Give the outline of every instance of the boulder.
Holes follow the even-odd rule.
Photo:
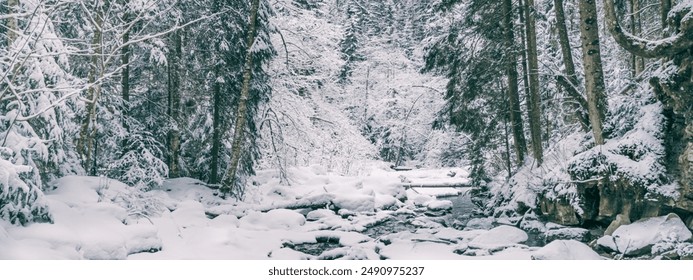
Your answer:
[[[693,235],[683,222],[678,215],[672,213],[666,216],[641,219],[631,224],[618,227],[611,236],[605,236],[601,238],[598,243],[614,250],[627,256],[637,256],[651,253],[652,245],[662,242],[667,242],[680,243],[690,240]],[[613,245],[607,240],[612,239]]]
[[[534,260],[597,260],[602,259],[601,256],[585,244],[574,240],[555,240],[533,253],[531,257]]]
[[[612,235],[617,228],[623,225],[626,225],[631,223],[630,219],[626,216],[622,214],[618,214],[616,217],[610,224],[607,228],[604,233],[604,235]]]
[[[480,249],[486,249],[492,251],[502,250],[502,249],[516,245],[523,242],[527,241],[528,237],[527,233],[520,229],[515,227],[505,225],[501,225],[477,236],[468,243],[469,248]]]
[[[591,237],[589,230],[582,228],[565,227],[565,228],[547,230],[545,234],[545,242],[549,243],[556,240],[575,240],[583,242],[587,242]]]

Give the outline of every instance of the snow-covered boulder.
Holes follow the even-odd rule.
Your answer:
[[[397,209],[397,204],[399,200],[393,196],[388,194],[380,194],[376,193],[374,198],[375,208],[380,209],[390,210],[391,209]]]
[[[672,213],[666,216],[657,217],[642,219],[628,225],[622,225],[615,230],[612,236],[604,236],[597,241],[599,245],[617,252],[622,253],[628,256],[636,256],[650,253],[651,249],[653,245],[661,242],[669,242],[678,243],[690,240],[693,235],[683,222],[677,215]]]
[[[471,240],[468,244],[470,248],[487,249],[492,251],[499,250],[527,241],[528,237],[527,233],[520,229],[515,227],[505,225],[501,225],[490,230],[482,234]]]
[[[595,251],[585,244],[574,240],[555,240],[538,250],[532,254],[532,259],[537,260],[597,260],[602,259]]]
[[[305,217],[298,212],[286,209],[275,209],[266,213],[256,212],[252,212],[240,219],[239,224],[239,228],[256,229],[294,229],[304,225],[306,221]]]
[[[187,228],[188,227],[201,226],[206,225],[210,222],[206,215],[204,207],[200,202],[189,200],[179,203],[177,208],[171,213],[177,224],[181,227]]]
[[[347,194],[341,193],[336,195],[336,196],[332,201],[335,206],[340,209],[344,209],[355,212],[373,212],[375,208],[375,200],[373,195],[357,194]]]
[[[552,229],[545,232],[545,240],[547,243],[556,240],[575,240],[585,242],[591,237],[589,230],[582,228],[565,227],[565,228]]]
[[[429,201],[426,205],[427,209],[431,211],[447,211],[452,209],[453,205],[451,201],[447,200],[431,200],[433,201]]]
[[[307,213],[306,216],[307,221],[316,221],[325,218],[332,217],[336,216],[335,212],[331,210],[327,209],[318,209]]]
[[[493,228],[493,223],[494,219],[491,217],[487,217],[485,218],[475,218],[468,221],[465,227],[465,229],[482,229],[487,230]]]

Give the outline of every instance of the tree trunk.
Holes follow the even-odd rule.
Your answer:
[[[237,184],[237,174],[238,166],[242,153],[242,147],[244,143],[244,135],[247,119],[247,108],[250,91],[250,84],[252,76],[253,56],[252,50],[256,37],[256,25],[259,7],[259,0],[253,0],[250,13],[248,37],[247,38],[247,49],[244,68],[242,89],[237,110],[232,149],[231,160],[220,190],[222,194],[230,194],[238,197],[242,196],[243,190],[235,188]]]
[[[630,16],[631,26],[631,34],[639,37],[642,31],[642,27],[640,11],[640,0],[631,0],[631,12]],[[633,78],[637,77],[644,69],[645,61],[644,63],[644,58],[636,56],[635,54],[631,54],[632,65],[633,71]]]
[[[524,162],[526,151],[526,143],[522,121],[518,90],[518,84],[517,61],[514,36],[513,31],[513,21],[512,4],[511,0],[503,0],[503,14],[504,12],[503,22],[505,34],[505,39],[504,44],[508,55],[506,65],[506,70],[508,81],[508,89],[509,113],[513,136],[515,153],[520,164]]]
[[[681,52],[683,52],[693,47],[693,41],[689,38],[693,38],[693,21],[690,17],[686,18],[680,24],[680,30],[678,34],[667,38],[655,41],[641,38],[632,34],[625,33],[619,23],[615,12],[613,0],[605,0],[604,3],[606,21],[608,29],[612,36],[619,45],[631,53],[641,57],[650,58],[654,58],[671,57]]]
[[[589,122],[587,114],[587,102],[580,92],[580,91],[575,90],[579,83],[577,77],[567,30],[566,22],[563,4],[563,0],[554,0],[557,24],[557,28],[564,66],[566,71],[567,80],[573,88],[568,88],[564,85],[566,92],[572,101],[570,108],[574,110],[573,116],[580,124],[584,131],[588,131],[589,127]]]
[[[667,20],[668,14],[670,11],[672,7],[672,1],[670,0],[660,0],[660,4],[661,10],[660,9],[661,14],[660,14],[662,29],[664,32],[668,28],[668,24]]]
[[[693,213],[693,203],[691,199],[693,195],[693,107],[689,104],[693,104],[693,81],[689,78],[693,72],[693,58],[690,51],[693,46],[693,18],[689,17],[693,5],[681,7],[671,18],[671,23],[679,28],[671,31],[675,33],[658,40],[648,40],[623,32],[615,13],[613,0],[604,0],[605,14],[609,31],[619,45],[628,51],[639,56],[664,59],[663,64],[675,67],[676,70],[652,76],[649,82],[657,98],[663,104],[663,113],[667,121],[664,134],[664,145],[666,153],[665,165],[669,173],[674,175],[681,186],[678,190],[681,194],[675,206]]]
[[[583,57],[583,62],[585,77],[585,87],[587,94],[588,110],[590,123],[593,133],[595,144],[600,145],[604,144],[604,138],[602,125],[604,120],[607,108],[607,102],[605,92],[605,85],[603,75],[600,47],[598,22],[596,4],[594,0],[579,0],[579,6],[581,23],[580,26]]]
[[[127,118],[129,117],[130,105],[130,69],[129,62],[131,54],[130,50],[129,45],[125,45],[121,50],[121,62],[124,67],[121,72],[121,86],[123,103],[122,122],[123,128],[128,135],[130,130]],[[121,144],[121,148],[124,155],[127,151],[128,147],[127,137],[125,137]],[[131,32],[127,31],[123,34],[123,42],[124,44],[129,41],[130,33]]]
[[[519,32],[520,36],[522,49],[521,54],[521,60],[523,87],[525,96],[527,97],[530,95],[529,88],[529,83],[527,61],[527,41],[525,36],[525,32]],[[519,0],[519,13],[520,21],[522,25],[522,30],[525,30],[526,23],[524,10],[526,9],[524,2],[525,0]]]
[[[168,161],[169,173],[169,178],[176,178],[180,176],[180,172],[178,163],[180,154],[180,130],[179,126],[180,106],[180,69],[181,71],[180,63],[182,52],[182,45],[180,31],[176,30],[171,35],[171,41],[172,48],[169,55],[168,72],[168,116],[169,116],[173,126],[169,132],[168,140],[170,156]]]
[[[530,93],[529,98],[529,113],[530,133],[532,144],[533,156],[537,161],[537,165],[541,164],[543,160],[543,150],[541,136],[541,115],[539,89],[538,64],[538,56],[536,36],[536,28],[535,17],[534,0],[526,0],[525,16],[527,21],[526,26],[527,52],[528,61],[529,89]]]
[[[9,49],[17,37],[18,27],[17,17],[11,17],[7,19],[6,25],[7,41],[7,45]],[[8,13],[10,14],[14,13],[18,13],[18,0],[7,0],[7,5]]]
[[[221,139],[223,134],[222,129],[221,111],[222,109],[222,99],[221,84],[216,80],[213,87],[213,111],[212,130],[213,128],[211,155],[210,165],[211,165],[209,180],[209,184],[218,184],[219,182],[218,175],[219,177],[219,162],[221,147]],[[220,73],[219,67],[215,67],[215,73]]]
[[[101,88],[97,81],[103,74],[103,60],[102,56],[103,52],[102,43],[102,31],[103,15],[100,9],[96,9],[94,21],[95,21],[94,30],[91,47],[93,49],[88,80],[91,85],[87,92],[87,116],[83,119],[80,130],[80,133],[77,145],[77,153],[81,156],[83,165],[87,174],[93,176],[97,175],[93,157],[96,132],[96,114],[97,106],[100,95]]]

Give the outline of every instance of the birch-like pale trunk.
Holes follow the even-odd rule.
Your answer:
[[[223,195],[230,194],[238,198],[242,196],[243,188],[237,188],[237,175],[238,167],[243,150],[244,142],[244,134],[247,121],[247,110],[250,91],[250,84],[252,77],[253,55],[252,51],[254,42],[256,38],[256,25],[259,7],[259,0],[253,0],[250,13],[248,37],[247,38],[247,49],[243,73],[243,82],[236,115],[236,120],[234,130],[234,136],[232,145],[231,158],[227,172],[222,182],[220,191]]]

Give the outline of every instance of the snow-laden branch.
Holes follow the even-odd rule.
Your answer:
[[[655,58],[659,57],[670,56],[687,50],[693,46],[693,16],[693,7],[688,7],[687,15],[682,17],[679,32],[670,37],[659,40],[650,40],[644,39],[629,33],[620,26],[615,11],[614,4],[614,0],[605,0],[604,3],[606,22],[609,31],[619,45],[628,51],[638,56],[649,58]],[[693,5],[693,4],[682,4],[685,5]]]

